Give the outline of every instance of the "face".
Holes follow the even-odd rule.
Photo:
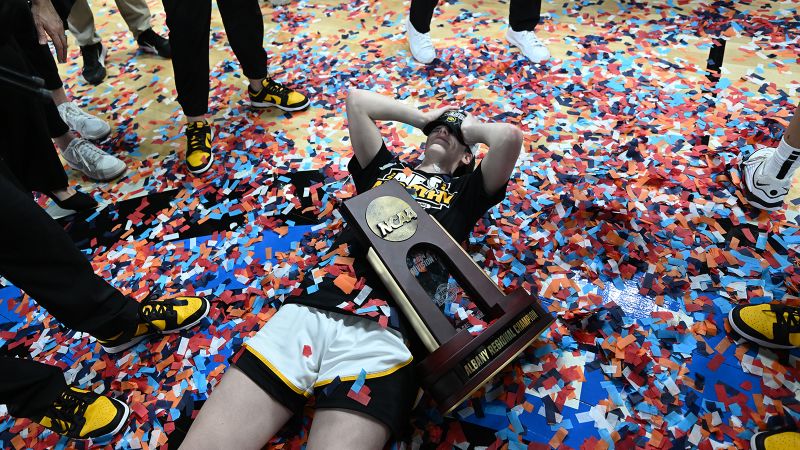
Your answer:
[[[449,128],[443,125],[438,125],[428,136],[426,143],[426,151],[436,150],[444,155],[457,155],[459,156],[466,151],[466,147],[459,142],[455,135],[451,132]]]
[[[469,164],[473,157],[466,146],[460,143],[454,134],[445,125],[439,125],[428,136],[426,143],[425,158],[434,158],[440,165],[451,173],[461,164]]]

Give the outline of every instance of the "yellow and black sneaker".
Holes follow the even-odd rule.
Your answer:
[[[760,304],[762,305],[739,306],[733,308],[729,313],[729,323],[736,332],[746,339],[764,347],[783,349],[788,349],[800,347],[800,308],[793,307],[781,304]]]
[[[262,88],[257,92],[248,86],[248,91],[252,107],[263,108],[274,106],[286,111],[296,111],[304,109],[308,107],[309,101],[306,96],[283,85],[274,81],[270,78],[265,78],[262,82]]]
[[[132,347],[147,337],[156,334],[172,334],[196,325],[210,312],[210,302],[203,297],[185,296],[178,296],[173,298],[151,299],[142,302],[139,311],[140,322],[132,336],[130,333],[122,333],[109,339],[98,339],[106,353],[117,353]]]
[[[777,450],[800,449],[800,432],[794,431],[771,431],[756,433],[751,439],[751,449],[756,450]]]
[[[112,436],[120,431],[125,424],[130,414],[129,407],[121,401],[94,393],[90,391],[69,386],[42,416],[33,420],[61,435],[76,439],[96,439]]]
[[[187,138],[186,162],[189,172],[196,174],[201,174],[208,170],[211,166],[214,160],[211,142],[213,138],[212,127],[205,121],[198,121],[187,124],[185,133]]]

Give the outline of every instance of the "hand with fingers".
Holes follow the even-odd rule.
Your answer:
[[[479,126],[480,126],[482,122],[469,113],[465,111],[464,112],[466,116],[463,120],[461,124],[461,131],[464,139],[467,146],[472,146],[479,143],[477,136],[475,136],[474,130]]]
[[[422,116],[423,120],[421,124],[418,124],[417,128],[423,129],[430,123],[441,117],[445,112],[458,109],[457,106],[450,105],[434,109],[424,112]]]
[[[31,11],[33,15],[34,21],[40,44],[43,45],[47,44],[48,38],[52,41],[56,50],[57,60],[61,63],[66,62],[67,46],[66,36],[63,23],[50,0],[32,0]]]

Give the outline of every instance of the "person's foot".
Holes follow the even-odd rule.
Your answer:
[[[777,450],[800,449],[800,432],[794,431],[769,431],[756,433],[751,439],[751,450]]]
[[[44,415],[33,420],[58,434],[75,439],[95,439],[111,436],[119,432],[125,424],[130,414],[130,409],[126,404],[118,400],[97,394],[93,392],[69,386],[48,409]]]
[[[405,24],[406,32],[406,36],[408,40],[411,52],[414,59],[423,64],[430,64],[435,58],[435,50],[429,33],[422,33],[416,30],[408,17]]]
[[[211,166],[214,160],[212,145],[213,134],[211,126],[205,120],[188,123],[186,127],[187,148],[186,155],[186,163],[188,171],[193,174],[201,174],[207,171]]]
[[[283,85],[274,81],[270,78],[264,78],[260,91],[254,91],[252,87],[248,87],[248,93],[252,107],[261,108],[274,106],[286,111],[296,111],[304,109],[308,107],[309,101],[306,96]]]
[[[73,130],[79,133],[84,139],[95,140],[102,139],[108,136],[111,132],[111,128],[107,122],[80,109],[75,103],[68,101],[57,106],[59,114],[66,124]]]
[[[102,43],[98,43],[87,46],[80,47],[83,60],[83,66],[81,74],[85,81],[91,84],[96,85],[103,81],[107,74],[104,64],[105,64],[106,50]]]
[[[75,137],[61,153],[64,158],[70,167],[83,173],[89,178],[98,181],[108,181],[116,178],[123,174],[127,168],[126,164],[121,160],[100,150],[100,149],[85,139]]]
[[[203,297],[183,296],[178,296],[173,298],[155,299],[150,299],[141,303],[139,310],[140,323],[133,334],[123,332],[116,336],[106,339],[98,339],[104,350],[109,353],[117,353],[132,347],[149,336],[159,334],[172,334],[196,325],[210,312],[210,302]]]
[[[156,33],[150,28],[140,33],[137,39],[137,42],[139,46],[144,52],[156,54],[164,58],[171,58],[171,49],[169,40]]]
[[[91,196],[82,192],[69,188],[55,191],[47,192],[46,193],[61,209],[72,210],[78,212],[96,208],[98,204]]]
[[[509,27],[506,36],[507,40],[513,45],[517,47],[524,56],[534,63],[540,63],[550,58],[550,53],[546,46],[541,42],[533,31],[515,31]]]
[[[729,313],[728,318],[732,329],[744,338],[761,346],[770,348],[787,349],[800,347],[800,308],[779,304],[762,304],[758,305],[736,306]]]
[[[783,207],[784,198],[788,193],[791,185],[792,177],[788,176],[782,180],[763,172],[767,161],[775,152],[775,148],[763,147],[743,158],[740,164],[740,169],[745,197],[750,204],[762,210],[774,211]]]

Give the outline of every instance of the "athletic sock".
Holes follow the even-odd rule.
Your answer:
[[[763,173],[769,176],[773,176],[779,179],[783,179],[788,176],[791,177],[794,172],[800,165],[800,149],[792,147],[786,142],[785,138],[782,138],[780,144],[776,147],[776,151],[772,154],[766,162]]]

